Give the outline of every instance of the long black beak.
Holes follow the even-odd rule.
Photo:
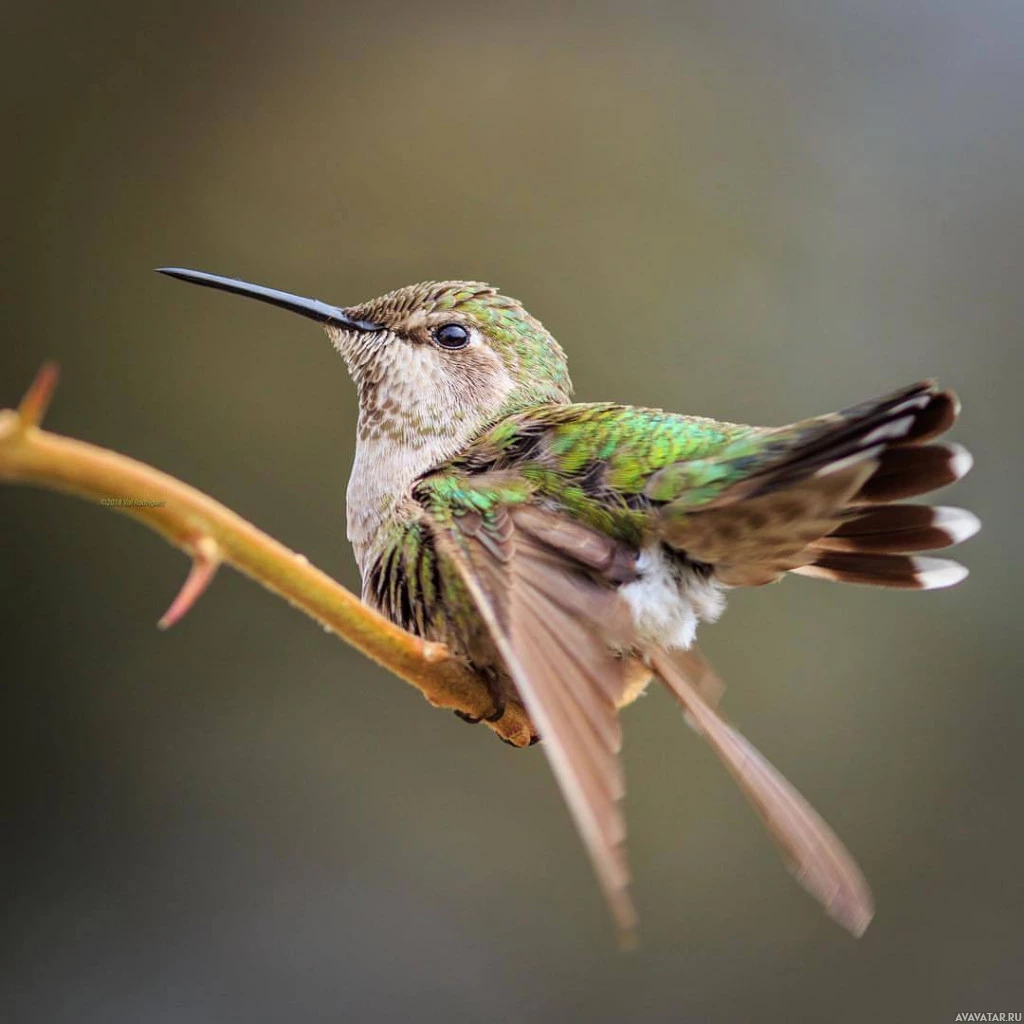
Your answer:
[[[345,329],[372,332],[383,330],[383,326],[369,321],[353,319],[342,309],[320,301],[226,277],[214,275],[199,271],[180,268],[156,268],[159,273],[188,282],[252,298],[285,309],[316,321],[327,326],[334,326]]]

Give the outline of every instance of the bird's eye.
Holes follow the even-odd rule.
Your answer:
[[[449,323],[439,326],[434,332],[434,339],[440,347],[450,350],[462,349],[468,345],[470,338],[469,331],[461,324]]]

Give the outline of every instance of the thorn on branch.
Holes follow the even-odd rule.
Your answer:
[[[158,628],[165,630],[179,622],[205,591],[211,582],[222,560],[221,552],[216,542],[211,537],[203,536],[195,543],[191,569],[181,589],[167,611],[158,622]]]
[[[53,361],[48,361],[43,364],[19,405],[18,412],[21,428],[39,427],[46,413],[56,388],[59,377],[59,365]]]

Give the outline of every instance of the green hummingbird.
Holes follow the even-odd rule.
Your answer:
[[[963,446],[934,441],[954,423],[960,407],[954,395],[928,380],[830,414],[771,429],[612,403],[574,403],[565,353],[549,332],[516,301],[481,282],[453,281],[421,283],[345,308],[220,276],[176,268],[160,270],[172,277],[264,301],[321,322],[357,386],[359,409],[355,459],[347,493],[347,530],[362,575],[362,599],[402,627],[460,653],[487,684],[498,719],[512,703],[524,708],[534,728],[516,746],[540,739],[623,937],[633,935],[637,917],[629,894],[618,713],[657,676],[727,767],[763,819],[798,881],[849,931],[860,936],[874,914],[870,888],[849,852],[810,806],[716,709],[722,687],[693,645],[698,622],[717,619],[729,588],[769,584],[790,573],[827,580],[916,589],[952,586],[968,574],[959,563],[917,554],[966,540],[981,524],[968,510],[904,503],[964,476],[973,461]]]

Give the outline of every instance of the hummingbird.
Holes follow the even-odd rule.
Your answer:
[[[492,695],[494,721],[516,705],[533,725],[514,745],[541,744],[585,846],[622,939],[629,943],[637,925],[625,848],[619,712],[657,678],[681,705],[691,726],[710,744],[759,814],[795,877],[839,924],[858,937],[874,915],[872,894],[857,863],[822,818],[718,710],[722,686],[694,644],[698,623],[717,620],[730,588],[764,586],[790,574],[828,581],[922,590],[956,585],[968,571],[953,561],[919,554],[962,542],[979,530],[979,519],[964,509],[906,502],[963,477],[973,461],[961,444],[936,442],[955,422],[960,406],[954,394],[927,380],[845,409],[778,427],[754,426],[615,403],[575,403],[565,353],[549,331],[516,300],[479,281],[442,281],[415,284],[345,308],[231,278],[180,268],[159,269],[171,277],[273,304],[321,323],[357,387],[359,407],[354,462],[347,490],[347,532],[362,576],[362,599],[405,630],[445,645],[468,662]]]

